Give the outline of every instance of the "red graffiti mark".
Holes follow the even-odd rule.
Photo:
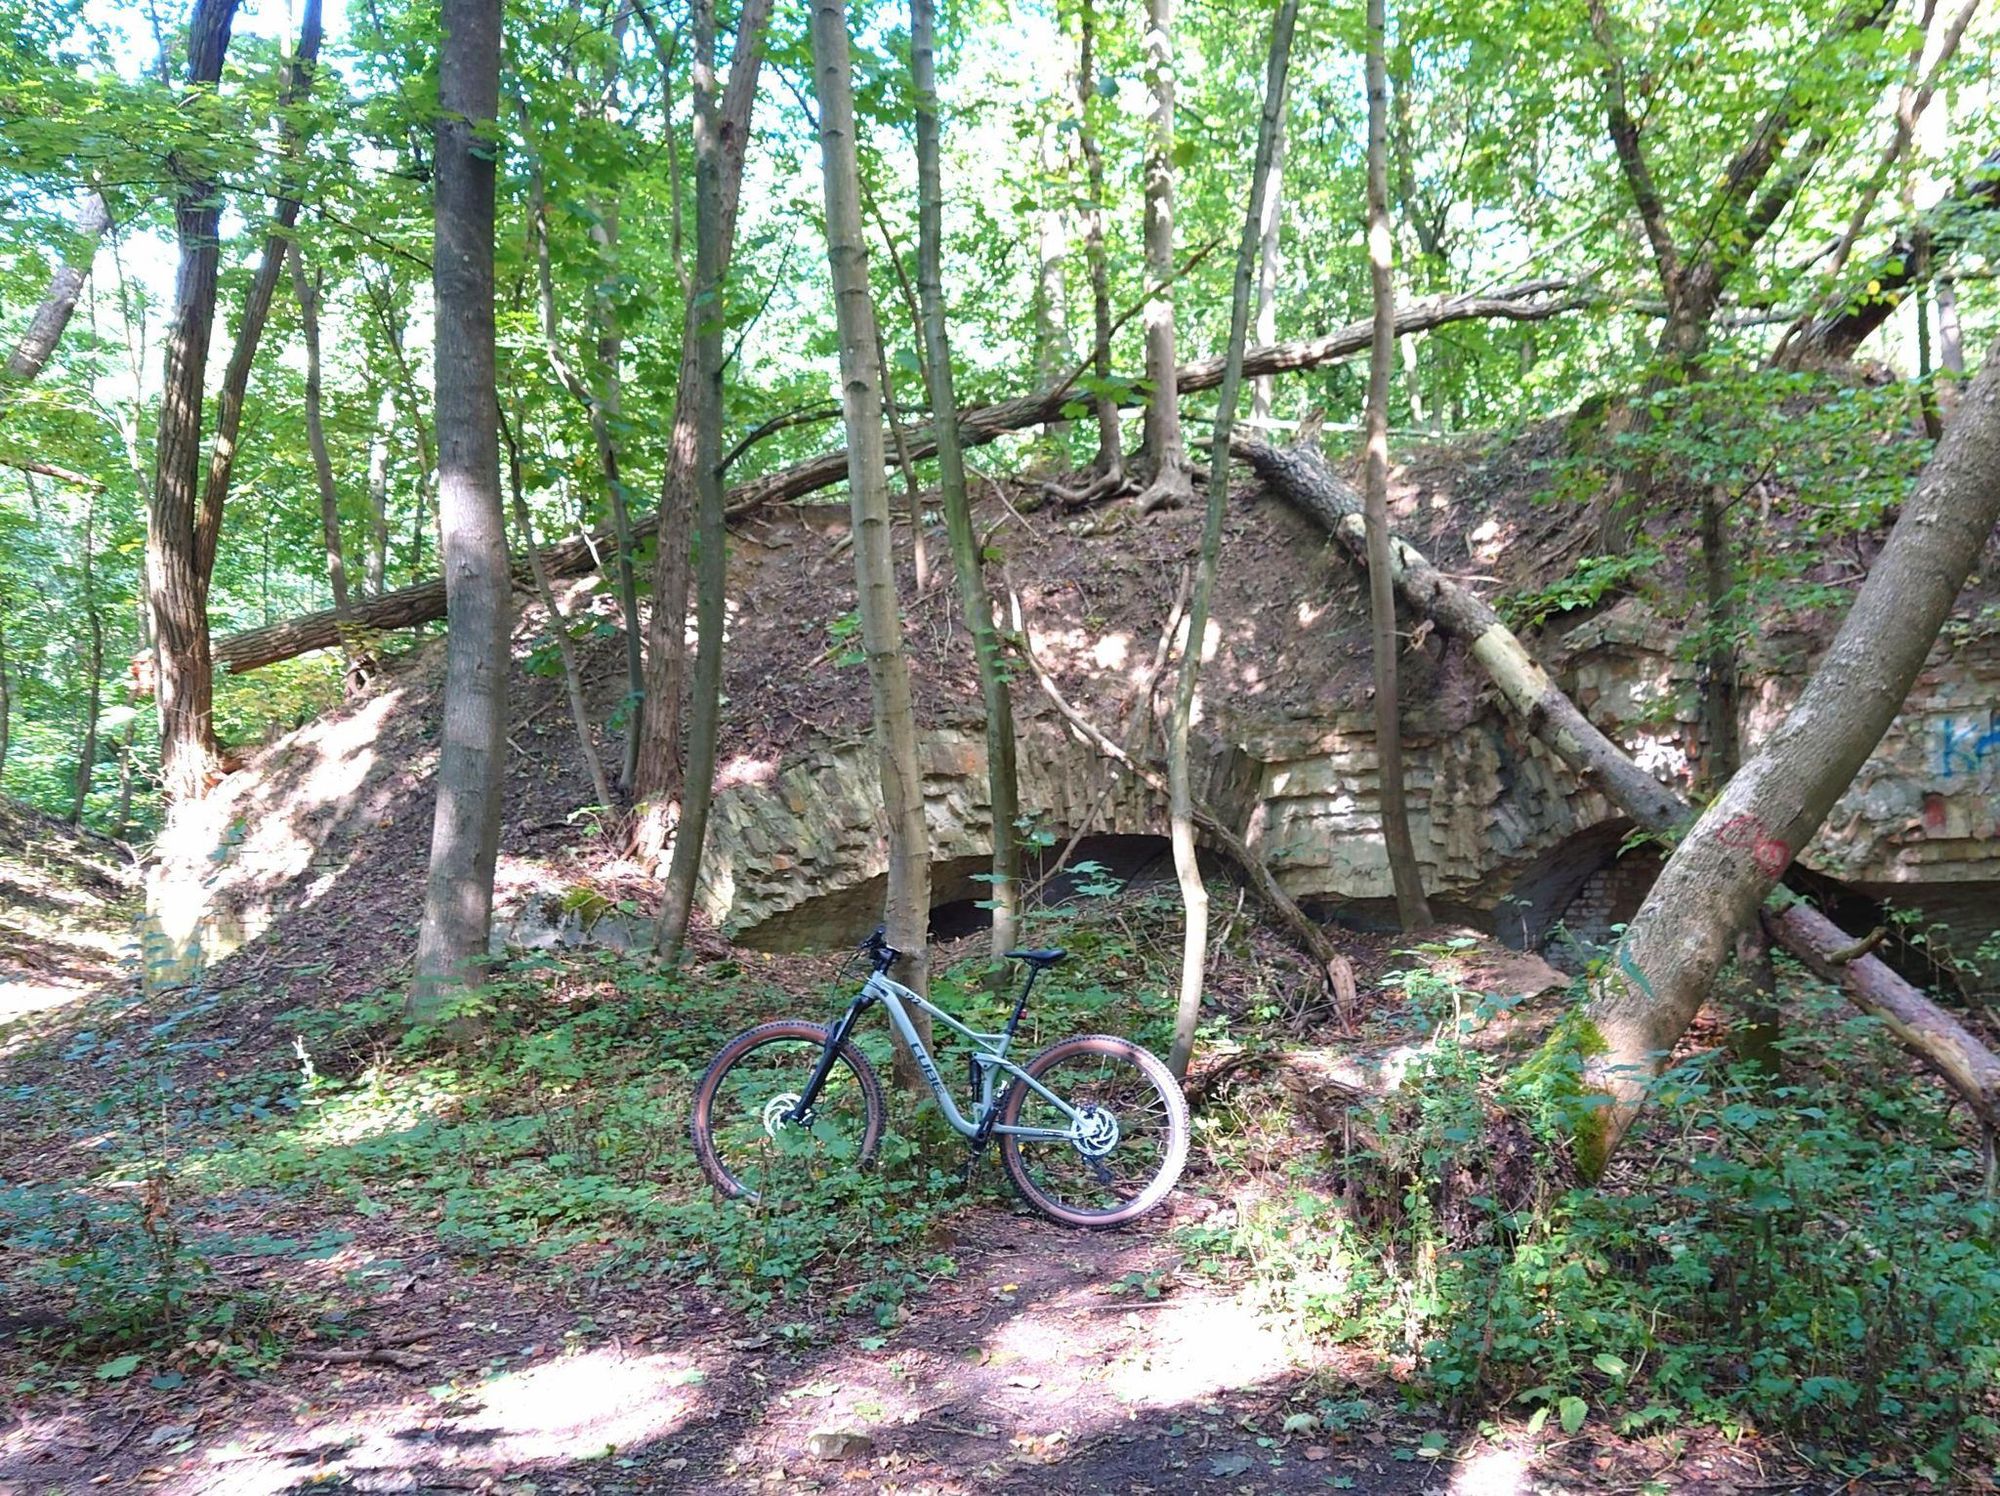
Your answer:
[[[1936,794],[1929,794],[1924,797],[1922,817],[1924,829],[1928,835],[1941,835],[1948,827],[1948,810],[1943,796]]]
[[[1718,829],[1717,840],[1723,845],[1749,851],[1754,864],[1765,876],[1775,878],[1781,876],[1792,860],[1792,851],[1788,843],[1770,835],[1761,820],[1753,814],[1745,813],[1731,818]]]

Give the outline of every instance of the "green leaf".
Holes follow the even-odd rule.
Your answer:
[[[1619,1379],[1625,1378],[1629,1373],[1630,1368],[1623,1359],[1609,1352],[1599,1352],[1593,1359],[1593,1364],[1602,1372],[1608,1376]]]
[[[137,1354],[127,1354],[101,1364],[95,1369],[94,1375],[96,1379],[103,1381],[119,1380],[128,1377],[140,1366],[142,1358]]]
[[[1559,1400],[1558,1408],[1561,1425],[1566,1434],[1575,1434],[1582,1426],[1588,1415],[1588,1405],[1581,1397],[1567,1396]]]

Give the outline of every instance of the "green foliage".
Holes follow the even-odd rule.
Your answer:
[[[1588,1423],[1627,1433],[1688,1420],[1733,1429],[1785,1430],[1817,1457],[1851,1468],[1942,1475],[1996,1449],[1991,1401],[2000,1364],[2000,1267],[1976,1159],[1933,1086],[1907,1079],[1878,1025],[1846,1016],[1836,994],[1808,992],[1809,1017],[1784,1044],[1788,1083],[1774,1088],[1712,1053],[1662,1078],[1653,1115],[1606,1188],[1566,1187],[1545,1156],[1525,1172],[1509,1161],[1518,1145],[1489,1101],[1496,1079],[1489,1060],[1445,1038],[1391,1100],[1356,1115],[1365,1149],[1343,1166],[1352,1184],[1346,1211],[1303,1186],[1231,1228],[1196,1230],[1196,1250],[1249,1262],[1273,1295],[1321,1334],[1415,1359],[1417,1388],[1452,1405],[1517,1407],[1573,1433]],[[1560,1117],[1561,1077],[1515,1075],[1508,1086],[1517,1115]]]

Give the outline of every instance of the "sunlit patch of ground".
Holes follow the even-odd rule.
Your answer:
[[[190,1468],[155,1488],[188,1496],[270,1496],[316,1481],[383,1482],[402,1488],[412,1472],[449,1476],[529,1475],[542,1466],[602,1461],[609,1473],[623,1450],[638,1448],[671,1434],[702,1404],[705,1374],[696,1358],[683,1354],[631,1354],[601,1346],[480,1380],[460,1379],[427,1395],[374,1406],[339,1417],[319,1417],[309,1403],[301,1404],[296,1426],[251,1426],[203,1449]]]

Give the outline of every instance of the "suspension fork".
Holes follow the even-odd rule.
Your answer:
[[[795,1125],[803,1124],[810,1116],[813,1104],[831,1072],[840,1048],[850,1035],[863,1012],[874,999],[865,991],[855,998],[841,1018],[829,1028],[820,1058],[798,1100],[786,1115],[785,1121]]]

